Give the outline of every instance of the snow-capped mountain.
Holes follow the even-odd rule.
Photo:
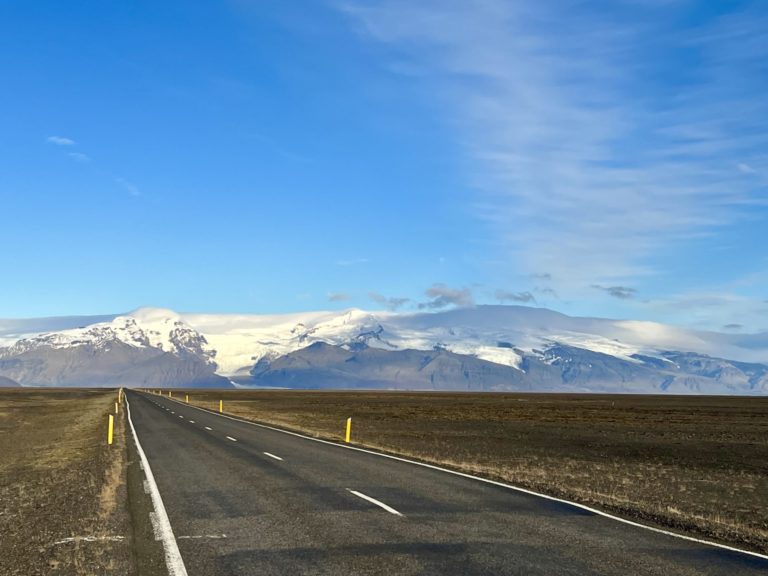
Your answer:
[[[768,362],[768,333],[741,335],[699,331],[650,322],[571,317],[547,309],[518,306],[477,306],[477,307],[416,314],[399,314],[388,312],[370,312],[354,309],[338,312],[316,312],[280,315],[226,315],[182,314],[180,318],[205,336],[217,353],[216,359],[221,373],[231,375],[241,373],[262,358],[273,359],[317,342],[346,346],[362,343],[384,350],[430,350],[441,347],[458,354],[466,354],[504,365],[519,366],[522,353],[544,348],[556,342],[629,360],[636,354],[654,355],[662,351],[672,350],[723,357],[745,362]]]
[[[230,378],[245,384],[280,386],[365,386],[407,388],[575,390],[651,392],[764,393],[768,390],[768,333],[740,335],[698,331],[650,322],[570,317],[550,310],[520,306],[481,306],[428,313],[402,314],[357,310],[269,315],[178,314],[170,310],[143,308],[125,315],[24,320],[0,320],[0,374],[26,384],[72,383],[98,364],[98,379],[109,373],[109,357],[121,364],[120,377],[134,373],[133,380],[147,381],[154,367],[144,361],[163,357],[165,385],[185,385],[178,378],[199,382],[213,377],[218,385]],[[61,371],[73,362],[81,368],[62,377]]]
[[[216,374],[215,350],[210,347],[204,336],[183,322],[177,314],[169,310],[155,309],[140,309],[128,315],[116,316],[88,325],[85,318],[85,325],[53,332],[14,336],[5,331],[5,347],[0,347],[0,374],[27,385],[100,386],[108,385],[161,386],[216,386],[229,385],[228,380]],[[23,328],[23,323],[10,323],[16,329]]]
[[[181,356],[189,354],[196,356],[214,368],[216,351],[210,347],[205,337],[182,321],[179,315],[169,310],[144,308],[137,310],[129,315],[116,316],[111,321],[101,322],[82,327],[55,332],[39,334],[17,340],[8,350],[8,354],[18,354],[43,346],[53,349],[63,349],[90,345],[96,350],[107,348],[115,342],[120,342],[136,348],[153,348]]]

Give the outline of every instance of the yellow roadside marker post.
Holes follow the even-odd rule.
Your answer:
[[[351,435],[351,429],[352,419],[353,418],[349,417],[346,422],[346,430],[345,439],[346,443],[350,443]]]
[[[219,412],[222,413],[223,413],[223,400],[220,400],[219,407]]]
[[[109,416],[108,435],[108,444],[112,446],[113,440],[113,439],[114,416],[110,414]]]
[[[172,397],[172,391],[169,390],[168,395],[170,397]]]
[[[119,410],[119,403],[117,402],[115,402],[115,414],[118,414]]]
[[[185,394],[185,399],[186,403],[189,403],[189,395],[187,394]]]

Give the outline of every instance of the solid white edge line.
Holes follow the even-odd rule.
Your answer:
[[[234,442],[238,442],[236,441],[238,440],[230,436],[226,436],[227,439]]]
[[[157,529],[164,549],[166,565],[170,576],[187,576],[187,572],[182,558],[162,499],[147,458],[138,438],[137,433],[131,418],[130,405],[126,395],[125,400],[128,419],[135,443],[145,474],[157,521]]]
[[[759,553],[685,535],[646,525],[613,515],[609,513],[575,502],[547,495],[513,485],[445,468],[439,466],[392,455],[338,443],[313,437],[263,424],[223,414],[203,408],[190,405],[191,407],[210,414],[262,428],[345,449],[367,453],[381,457],[428,468],[494,485],[541,498],[569,505],[624,524],[680,539],[768,560],[768,555]]]
[[[390,513],[399,516],[403,516],[400,512],[381,502],[375,499],[360,492],[347,488],[348,491],[353,494],[380,507]]]
[[[270,457],[279,461],[283,461],[283,458],[280,457],[275,455],[268,452],[262,452],[269,457]]]

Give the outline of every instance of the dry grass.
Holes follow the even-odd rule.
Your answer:
[[[66,574],[127,574],[130,570],[128,541],[97,540],[90,543],[86,538],[127,537],[129,529],[124,503],[125,495],[124,475],[125,453],[122,418],[118,418],[116,440],[111,448],[106,445],[106,418],[114,406],[115,392],[102,390],[45,390],[13,389],[0,391],[0,535],[0,571],[3,575]]]
[[[263,391],[189,391],[192,403],[218,410],[218,398],[224,398],[225,412],[335,440],[342,440],[345,418],[353,416],[353,441],[357,444],[444,465],[586,503],[636,519],[768,552],[768,398],[420,393],[369,392]]]

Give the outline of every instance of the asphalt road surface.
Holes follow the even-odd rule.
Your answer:
[[[225,418],[159,396],[128,392],[132,420],[155,478],[186,570],[190,576],[237,575],[355,575],[376,574],[399,575],[587,575],[768,575],[768,560],[685,540],[627,525],[576,507],[418,465],[319,442]]]

